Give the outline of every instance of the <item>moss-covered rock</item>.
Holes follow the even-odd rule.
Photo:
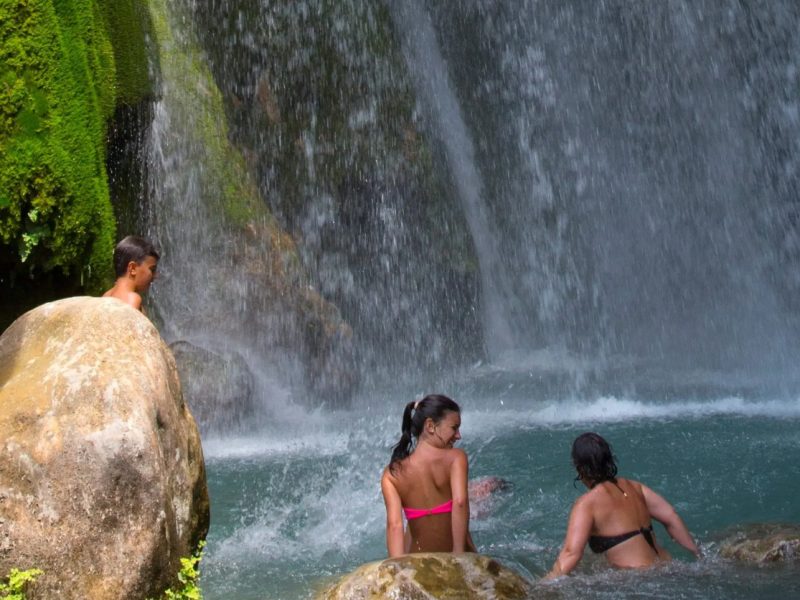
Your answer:
[[[116,78],[116,104],[134,105],[151,96],[153,84],[148,69],[149,64],[146,40],[152,29],[147,8],[148,0],[100,0],[99,6],[105,21],[109,37],[112,43]]]
[[[377,600],[383,598],[394,598],[400,600],[423,599],[454,600],[476,600],[483,599],[502,600],[528,598],[531,590],[530,584],[518,574],[489,557],[477,554],[428,553],[424,554],[413,554],[364,565],[318,595],[316,600]]]
[[[192,30],[186,28],[186,14],[179,3],[150,0],[149,9],[159,70],[150,144],[152,193],[148,199],[158,216],[151,225],[151,233],[164,249],[161,265],[171,273],[151,295],[159,318],[173,339],[215,339],[205,350],[224,353],[217,341],[257,351],[262,360],[272,364],[289,354],[301,364],[310,387],[327,398],[347,399],[357,380],[353,372],[351,330],[336,309],[311,287],[294,240],[278,225],[249,170],[242,152],[231,141],[222,96]]]
[[[115,234],[115,226],[108,195],[104,145],[105,123],[114,107],[115,71],[112,47],[96,3],[65,1],[56,3],[46,0],[4,0],[0,5],[0,59],[3,65],[0,88],[0,230],[0,243],[11,251],[2,266],[35,273],[57,268],[81,278],[88,289],[97,289],[108,279]]]
[[[473,245],[459,201],[438,162],[440,157],[421,120],[416,98],[387,5],[366,0],[289,2],[285,1],[210,0],[206,4],[176,0],[192,16],[194,28],[225,102],[233,142],[241,148],[248,168],[277,219],[295,240],[312,283],[323,297],[335,303],[353,329],[364,375],[382,378],[410,370],[417,379],[421,370],[446,369],[448,365],[481,356],[479,273]]]
[[[756,564],[763,564],[800,561],[800,525],[796,524],[776,523],[756,523],[738,526],[720,535],[719,551],[721,557]]]
[[[119,102],[133,102],[149,93],[145,40],[146,21],[137,17],[142,3],[135,0],[93,1],[71,0],[0,0],[0,211],[0,287],[22,287],[20,294],[10,291],[4,295],[15,298],[14,304],[0,307],[0,324],[29,306],[23,299],[37,288],[52,297],[83,291],[98,292],[112,279],[111,257],[116,235],[115,220],[109,196],[105,147],[107,123]]]

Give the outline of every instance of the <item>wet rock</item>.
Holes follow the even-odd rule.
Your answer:
[[[170,344],[179,371],[184,397],[203,433],[216,432],[221,433],[239,429],[252,420],[255,413],[253,395],[253,377],[243,357],[237,353],[225,351],[213,351],[182,340]]]
[[[399,600],[435,599],[440,600],[474,600],[485,599],[502,600],[528,597],[531,589],[529,583],[519,575],[490,557],[477,554],[426,553],[409,555],[367,564],[362,566],[317,596],[317,600],[352,600],[388,598]]]
[[[759,523],[738,526],[722,534],[719,544],[719,553],[721,557],[757,564],[764,564],[780,562],[797,562],[800,558],[800,524]]]
[[[69,298],[41,306],[18,318],[0,338],[0,574],[15,568],[44,570],[27,597],[96,600],[156,597],[166,588],[175,584],[181,557],[188,556],[208,531],[209,506],[203,457],[197,426],[183,401],[175,361],[152,323],[142,314],[117,300],[101,298]]]

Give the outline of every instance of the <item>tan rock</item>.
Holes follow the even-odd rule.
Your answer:
[[[724,534],[719,544],[721,557],[758,564],[795,561],[800,560],[800,524],[758,523],[738,526],[730,532]]]
[[[26,569],[35,567],[45,571],[29,592],[28,598],[91,599],[142,599],[156,595],[175,582],[181,557],[189,555],[208,530],[209,510],[204,463],[197,426],[183,401],[174,360],[152,323],[141,313],[114,299],[71,298],[39,306],[16,320],[0,338],[0,574],[14,567]]]
[[[376,600],[386,598],[397,600],[476,600],[484,599],[503,600],[529,597],[531,588],[528,582],[515,572],[503,566],[493,558],[477,554],[428,553],[424,554],[413,554],[364,565],[318,595],[316,600]]]

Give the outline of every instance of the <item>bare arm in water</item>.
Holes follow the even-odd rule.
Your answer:
[[[699,550],[686,526],[671,504],[658,494],[643,484],[640,484],[643,495],[649,512],[651,517],[663,524],[671,538],[699,558]]]
[[[581,497],[575,502],[569,518],[567,531],[562,549],[551,570],[543,579],[552,579],[567,574],[573,570],[582,557],[592,529],[593,519],[590,507],[586,497]]]

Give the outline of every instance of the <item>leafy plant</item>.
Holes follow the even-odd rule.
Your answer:
[[[182,587],[176,590],[169,589],[164,592],[161,600],[203,600],[202,591],[199,586],[199,564],[202,559],[205,545],[205,541],[200,541],[197,549],[193,555],[187,558],[181,558],[181,569],[177,576]]]
[[[38,576],[42,574],[42,571],[38,569],[31,569],[23,571],[13,568],[10,572],[6,579],[7,583],[0,581],[0,598],[7,600],[25,600],[25,588],[27,584],[34,581]]]

